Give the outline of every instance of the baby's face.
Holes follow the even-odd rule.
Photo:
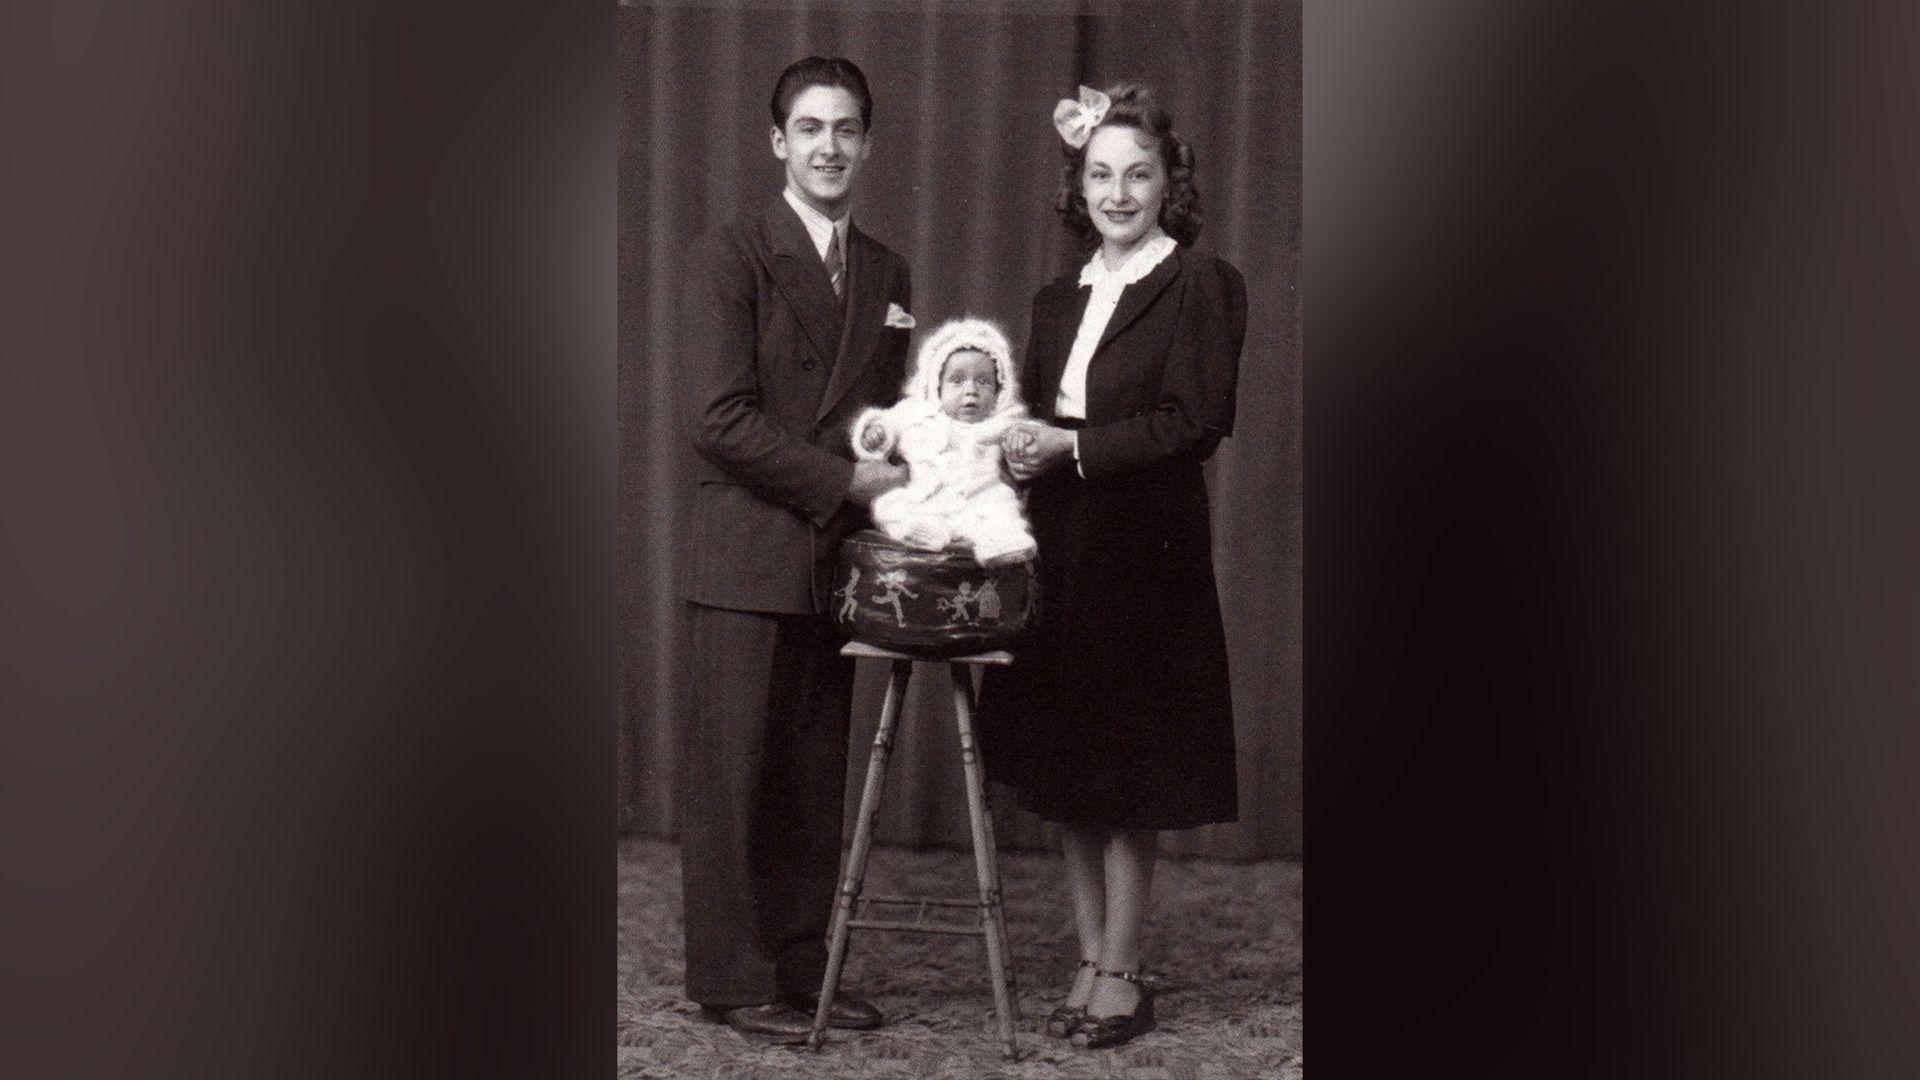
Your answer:
[[[982,420],[993,414],[999,390],[996,366],[992,358],[983,352],[969,349],[955,352],[945,361],[939,382],[939,404],[942,412],[952,418],[970,423]]]

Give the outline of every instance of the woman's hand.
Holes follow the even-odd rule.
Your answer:
[[[1073,435],[1069,431],[1036,421],[1026,421],[1010,427],[1002,439],[1002,449],[1010,470],[1018,481],[1026,481],[1072,459]]]
[[[870,422],[862,432],[860,442],[862,447],[869,452],[877,453],[885,448],[887,441],[887,432],[883,424]]]

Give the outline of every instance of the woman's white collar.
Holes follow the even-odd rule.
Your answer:
[[[1156,225],[1154,234],[1117,269],[1108,269],[1098,248],[1080,272],[1079,285],[1086,286],[1116,280],[1124,286],[1136,283],[1152,271],[1177,247],[1177,243]]]

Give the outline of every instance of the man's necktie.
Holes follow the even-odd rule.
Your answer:
[[[837,228],[833,230],[826,256],[825,264],[830,276],[836,298],[844,298],[845,288],[845,265],[840,232]]]

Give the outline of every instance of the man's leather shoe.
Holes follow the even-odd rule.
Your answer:
[[[744,1036],[756,1041],[782,1044],[806,1042],[811,1032],[813,1017],[811,1011],[804,1014],[783,1001],[759,1005],[739,1007],[722,1011],[704,1010],[711,1017],[718,1011],[717,1018]]]
[[[877,1008],[864,1000],[836,993],[829,1014],[829,1027],[852,1030],[864,1030],[877,1028],[883,1025],[883,1016]],[[819,996],[813,992],[788,995],[787,1002],[807,1018],[809,1027],[818,1007]]]

